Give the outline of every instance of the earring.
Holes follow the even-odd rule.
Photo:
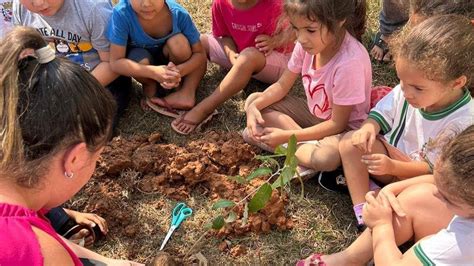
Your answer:
[[[65,177],[69,179],[72,179],[74,175],[74,173],[73,172],[69,173],[66,171],[65,170],[64,175]]]

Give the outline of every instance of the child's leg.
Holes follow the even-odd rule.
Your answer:
[[[146,65],[150,65],[153,61],[153,57],[150,52],[143,48],[133,48],[127,53],[127,58],[136,62],[140,64]],[[157,88],[157,83],[155,80],[147,78],[136,78],[134,77],[137,81],[141,83],[143,88],[143,92],[146,97],[150,98],[155,96]],[[149,108],[142,99],[141,105],[144,110],[149,110]]]
[[[179,109],[187,109],[192,108],[195,104],[195,94],[198,86],[206,71],[206,61],[204,56],[198,66],[185,76],[182,77],[182,83],[179,89],[165,97],[166,100],[170,106]],[[186,37],[182,34],[177,34],[167,40],[167,41],[163,48],[163,54],[172,62],[176,65],[185,64],[190,59],[193,54],[191,47]]]
[[[363,225],[362,216],[362,207],[365,202],[365,196],[368,191],[369,193],[369,175],[367,167],[361,160],[362,158],[363,152],[353,145],[351,140],[354,130],[344,135],[339,145],[339,150],[346,180],[354,207],[354,211],[359,225]],[[381,141],[376,139],[372,148],[373,153],[380,154],[387,154],[387,151]]]
[[[199,103],[185,115],[184,119],[177,120],[173,121],[173,125],[178,129],[183,132],[189,133],[202,121],[220,105],[245,87],[251,79],[253,73],[259,72],[265,65],[265,56],[255,48],[251,47],[244,50],[240,53],[235,63],[227,74],[212,94]],[[193,124],[185,123],[190,120]]]
[[[210,59],[209,54],[209,45],[208,34],[201,34],[200,36],[200,40],[203,47],[206,53],[206,56],[208,60]]]
[[[436,233],[442,229],[446,228],[453,216],[451,212],[441,200],[433,195],[437,188],[431,184],[419,184],[408,187],[397,198],[401,206],[406,213],[406,217],[402,218],[395,216],[393,219],[393,227],[397,245],[401,245],[410,240],[417,241],[425,237]],[[371,231],[365,230],[348,248],[340,252],[322,257],[323,261],[329,266],[334,265],[365,265],[373,257],[372,240]]]
[[[297,158],[300,165],[313,169],[317,171],[334,171],[341,165],[341,161],[339,151],[339,143],[343,135],[342,133],[335,135],[326,137],[322,139],[316,144],[307,143],[305,144],[299,145],[295,154]]]

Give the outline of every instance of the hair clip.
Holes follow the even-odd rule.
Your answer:
[[[45,64],[50,62],[54,60],[56,56],[55,53],[55,51],[48,45],[39,49],[35,50],[35,53],[38,59],[38,62],[41,64]]]

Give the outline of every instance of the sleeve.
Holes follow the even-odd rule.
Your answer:
[[[364,64],[357,60],[350,60],[345,62],[338,67],[334,73],[333,86],[332,90],[333,92],[333,103],[337,105],[347,106],[360,104],[366,101],[370,101],[365,94],[368,81],[364,80],[366,76],[364,72]]]
[[[112,7],[109,1],[100,1],[94,5],[93,10],[90,10],[89,21],[90,25],[89,25],[91,37],[91,43],[94,48],[99,51],[109,51],[110,43],[106,36],[106,32],[108,23],[111,16],[112,11]]]
[[[414,250],[415,254],[423,265],[472,265],[474,258],[474,246],[473,248],[474,241],[472,238],[472,222],[461,222],[459,217],[455,217],[447,229],[442,230],[436,234],[428,238],[422,240],[415,245]]]
[[[189,13],[182,11],[179,14],[179,26],[181,31],[186,37],[191,45],[193,45],[200,41],[200,34],[195,25]]]
[[[303,62],[305,54],[304,50],[299,42],[297,42],[294,48],[291,56],[288,62],[288,68],[291,72],[301,74]]]
[[[18,25],[22,25],[21,12],[22,12],[20,3],[18,2],[20,1],[13,1],[12,6],[12,19],[13,25],[18,26]]]
[[[221,8],[222,5],[221,0],[214,0],[214,1],[211,8],[212,22],[212,30],[213,36],[217,37],[230,36],[230,32],[228,30],[226,26],[225,20],[224,20]]]
[[[17,219],[9,219],[5,221],[0,220],[1,227],[0,232],[1,237],[0,246],[1,253],[0,256],[0,265],[42,265],[43,258],[40,245],[30,225],[25,220],[21,221]]]
[[[380,100],[377,104],[369,113],[368,117],[373,119],[380,125],[382,133],[385,134],[390,131],[393,125],[396,113],[399,106],[399,102],[403,100],[402,92],[399,84],[389,93]]]
[[[127,20],[122,14],[120,11],[115,8],[114,9],[108,25],[106,35],[110,43],[121,46],[127,46],[129,33],[129,29],[128,25]]]

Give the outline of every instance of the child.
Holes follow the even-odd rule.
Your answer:
[[[10,0],[0,0],[0,39],[2,39],[5,34],[12,28],[12,1]]]
[[[352,243],[346,250],[326,256],[315,254],[300,262],[296,265],[365,265],[373,256],[375,265],[471,265],[474,261],[474,192],[472,188],[474,164],[474,151],[472,144],[474,140],[474,126],[470,126],[444,146],[443,151],[435,167],[434,175],[422,176],[394,183],[384,187],[375,199],[374,192],[368,193],[366,197],[368,202],[364,210],[363,219],[371,230],[367,230]],[[398,246],[412,239],[417,243],[404,254],[399,251]]]
[[[173,117],[177,117],[178,109],[189,109],[195,105],[195,93],[200,81],[204,75],[206,68],[206,62],[204,50],[199,39],[199,33],[187,11],[173,0],[121,0],[115,7],[108,27],[107,36],[111,43],[111,55],[110,59],[112,69],[118,73],[133,77],[142,83],[146,99],[141,101],[143,110],[148,110],[147,104],[159,113]],[[175,91],[163,98],[156,98],[158,82],[163,89],[179,88]]]
[[[455,16],[445,16],[446,20],[431,18],[418,25],[411,31],[407,30],[396,39],[399,44],[393,45],[392,50],[396,64],[397,72],[401,82],[371,110],[369,116],[360,129],[346,134],[339,145],[345,177],[352,200],[359,227],[363,226],[362,215],[362,208],[365,202],[365,195],[369,190],[369,175],[383,185],[399,180],[430,173],[437,156],[436,151],[427,154],[426,149],[435,141],[444,137],[452,131],[463,129],[474,123],[474,104],[467,88],[472,81],[474,67],[471,54],[474,47],[473,28],[468,19]],[[383,137],[376,137],[379,132],[383,133]],[[449,40],[458,40],[456,43]]]
[[[93,172],[98,158],[110,134],[115,105],[111,96],[92,75],[76,64],[64,59],[55,57],[55,53],[34,29],[23,27],[15,27],[0,43],[0,73],[2,73],[0,84],[1,97],[0,126],[4,131],[1,135],[0,180],[0,265],[83,265],[78,257],[108,264],[127,262],[108,259],[63,239],[56,234],[50,224],[43,215],[44,210],[58,206],[73,196],[90,178]]]
[[[201,40],[211,61],[230,70],[212,94],[199,103],[191,110],[173,121],[171,125],[176,132],[187,135],[206,122],[216,114],[216,108],[245,87],[252,77],[266,83],[273,83],[281,76],[289,58],[287,46],[291,44],[292,40],[282,32],[276,34],[276,24],[282,9],[282,0],[214,0],[212,6],[212,35],[202,35]]]
[[[118,117],[122,115],[128,105],[131,89],[131,79],[119,76],[109,67],[109,43],[105,35],[106,26],[112,11],[112,6],[109,0],[58,0],[52,1],[40,0],[13,0],[14,24],[33,27],[41,34],[56,51],[58,56],[63,56],[80,65],[87,70],[104,86],[112,92],[118,104],[118,111],[114,121],[114,128],[118,122]]]
[[[246,101],[247,127],[243,133],[244,140],[272,152],[277,145],[287,142],[291,135],[295,135],[300,144],[297,148],[296,156],[300,165],[314,169],[328,171],[336,169],[340,164],[338,144],[343,132],[349,129],[357,129],[367,116],[369,110],[371,82],[371,67],[368,52],[359,41],[365,25],[365,1],[343,0],[336,1],[330,0],[307,1],[299,0],[286,0],[285,10],[296,33],[298,42],[295,47],[287,69],[279,80],[264,92],[251,94]],[[287,95],[301,72],[307,101]],[[312,140],[320,140],[316,143],[303,143]]]
[[[402,28],[407,22],[409,18],[409,0],[382,0],[382,9],[379,15],[379,32],[375,35],[370,53],[374,59],[380,62],[387,62],[391,60],[391,52],[390,54],[387,41],[391,36]]]

